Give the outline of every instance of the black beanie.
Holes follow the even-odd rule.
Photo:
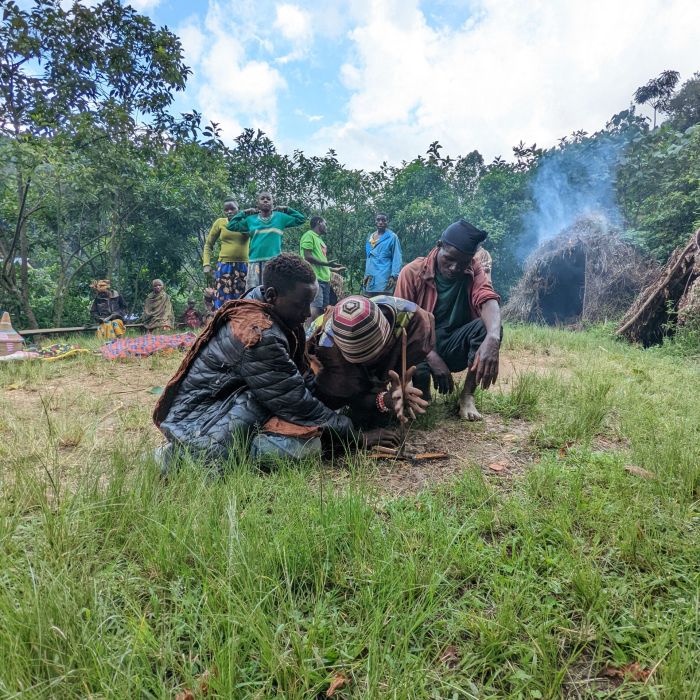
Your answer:
[[[446,228],[442,234],[441,241],[446,244],[454,247],[463,253],[470,255],[474,255],[478,248],[479,244],[487,238],[488,234],[484,231],[478,229],[464,219],[460,219]]]

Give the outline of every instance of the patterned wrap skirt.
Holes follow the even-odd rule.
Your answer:
[[[240,298],[246,290],[246,280],[248,269],[247,263],[241,262],[218,262],[216,270],[216,297],[214,301],[214,308],[218,309],[228,300]]]

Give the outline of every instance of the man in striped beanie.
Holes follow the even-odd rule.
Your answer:
[[[307,348],[316,371],[316,395],[327,405],[335,409],[347,406],[351,409],[354,420],[374,425],[385,414],[384,418],[396,415],[401,421],[405,420],[405,413],[423,413],[428,404],[410,381],[414,368],[406,372],[409,380],[405,406],[401,395],[399,374],[402,368],[402,336],[405,330],[407,338],[407,368],[423,362],[435,343],[433,317],[415,304],[395,297],[380,295],[369,299],[363,296],[348,296],[322,317],[308,330]]]
[[[347,361],[353,364],[371,364],[382,352],[391,332],[389,324],[377,305],[367,298],[359,296],[352,296],[347,298],[335,307],[332,319],[332,327],[336,344]]]

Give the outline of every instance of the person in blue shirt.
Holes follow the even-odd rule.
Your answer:
[[[384,214],[377,214],[375,220],[376,230],[368,236],[366,243],[366,259],[365,274],[362,285],[362,291],[368,297],[381,294],[391,294],[396,284],[402,265],[402,256],[400,242],[397,234],[388,228],[388,217]]]

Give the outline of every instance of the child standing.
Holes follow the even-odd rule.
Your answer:
[[[262,269],[267,261],[281,254],[283,233],[285,229],[301,225],[307,220],[305,215],[287,206],[274,207],[272,195],[268,192],[261,192],[257,199],[257,208],[244,210],[235,215],[228,224],[226,229],[248,235],[250,239],[247,284],[248,289],[262,285]]]

